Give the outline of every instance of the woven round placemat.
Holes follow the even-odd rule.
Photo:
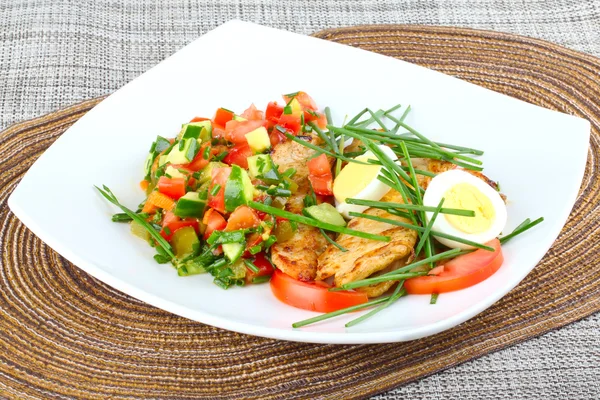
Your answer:
[[[341,346],[292,343],[242,335],[190,321],[137,301],[90,277],[46,246],[15,218],[6,206],[6,199],[32,163],[57,137],[102,99],[96,99],[11,127],[0,134],[0,396],[15,398],[232,398],[360,398],[382,391],[554,329],[600,310],[600,173],[597,160],[600,153],[600,107],[593,102],[600,97],[600,60],[542,41],[500,33],[452,28],[408,26],[372,26],[330,30],[315,34],[319,37],[374,51],[420,64],[542,106],[587,118],[593,125],[587,166],[580,194],[566,226],[544,259],[515,290],[479,316],[455,328],[429,338],[398,344]]]

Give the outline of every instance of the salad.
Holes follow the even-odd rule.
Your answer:
[[[180,276],[208,274],[222,289],[268,282],[275,297],[291,306],[325,313],[292,325],[298,327],[371,306],[373,310],[348,323],[347,327],[366,320],[404,295],[429,294],[434,305],[440,293],[463,289],[485,280],[503,265],[502,244],[544,220],[526,220],[510,234],[501,235],[507,220],[506,202],[498,184],[482,174],[481,150],[432,141],[405,122],[411,107],[395,106],[387,110],[365,109],[339,126],[334,124],[328,108],[321,110],[307,93],[301,91],[284,95],[282,103],[270,102],[264,112],[253,105],[240,114],[220,107],[212,118],[192,118],[175,137],[156,136],[147,156],[140,185],[146,197],[135,211],[123,206],[107,186],[98,189],[104,197],[124,212],[113,215],[112,221],[129,223],[132,233],[148,242],[156,250],[155,261],[172,265]]]

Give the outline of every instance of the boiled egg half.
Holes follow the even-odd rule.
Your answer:
[[[350,162],[343,168],[333,182],[333,192],[335,200],[336,208],[345,218],[351,218],[348,212],[361,212],[370,207],[355,205],[346,203],[346,198],[379,201],[391,188],[377,179],[383,167],[379,165],[373,164],[367,165]],[[354,158],[359,161],[366,162],[370,159],[377,160],[377,158],[371,151],[367,151],[362,155]],[[395,154],[388,146],[380,145],[379,148],[394,161],[398,159]]]
[[[432,230],[475,242],[483,244],[497,237],[505,227],[507,216],[506,205],[498,192],[482,180],[463,170],[449,170],[434,177],[429,184],[423,197],[423,205],[433,207],[437,207],[441,199],[444,198],[443,208],[450,208],[474,211],[475,216],[463,216],[439,213],[434,222]],[[439,242],[451,248],[470,249],[475,247],[463,243],[433,235]],[[433,218],[434,212],[426,212],[427,223]]]

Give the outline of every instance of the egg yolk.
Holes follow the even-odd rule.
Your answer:
[[[370,182],[377,178],[381,168],[381,166],[375,165],[367,165],[355,163],[348,163],[340,172],[333,184],[333,192],[335,197],[338,202],[344,202],[347,198],[351,198],[355,196],[365,189]],[[356,160],[366,162],[370,159],[376,160],[375,156],[362,155],[364,156],[357,157]]]
[[[467,183],[459,183],[448,190],[444,195],[445,200],[443,206],[446,208],[454,208],[475,211],[475,216],[473,217],[444,214],[445,217],[450,224],[457,229],[465,233],[474,234],[484,232],[492,226],[495,218],[495,210],[490,199],[485,195],[474,185]]]

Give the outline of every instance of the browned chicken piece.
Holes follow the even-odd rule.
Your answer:
[[[338,287],[346,283],[366,278],[374,274],[386,272],[403,266],[412,259],[417,236],[416,231],[381,222],[360,218],[352,218],[348,224],[348,228],[391,237],[390,242],[375,241],[341,233],[336,242],[349,251],[343,252],[333,245],[329,245],[319,258],[319,262],[316,279],[321,280],[334,276],[334,284]],[[390,288],[395,282],[387,282],[377,285],[361,288],[370,297],[379,296]],[[384,210],[371,208],[364,211],[367,214],[410,223],[408,220],[388,213]],[[398,192],[391,190],[380,201],[393,202],[403,202]]]
[[[298,229],[290,240],[282,243],[276,243],[271,248],[271,258],[275,266],[283,272],[298,280],[305,281],[313,280],[316,274],[319,254],[325,249],[328,243],[318,229],[301,224],[298,224]]]
[[[298,224],[298,229],[290,239],[284,242],[274,244],[271,248],[271,258],[275,266],[283,272],[297,279],[304,281],[314,280],[316,274],[318,257],[325,249],[328,243],[319,230],[309,226]],[[292,178],[298,185],[298,190],[288,200],[285,207],[286,210],[294,213],[301,214],[304,207],[303,199],[309,191],[307,159],[313,155],[315,151],[292,141],[287,141],[276,145],[271,155],[274,162],[281,172],[293,167],[297,172]]]

